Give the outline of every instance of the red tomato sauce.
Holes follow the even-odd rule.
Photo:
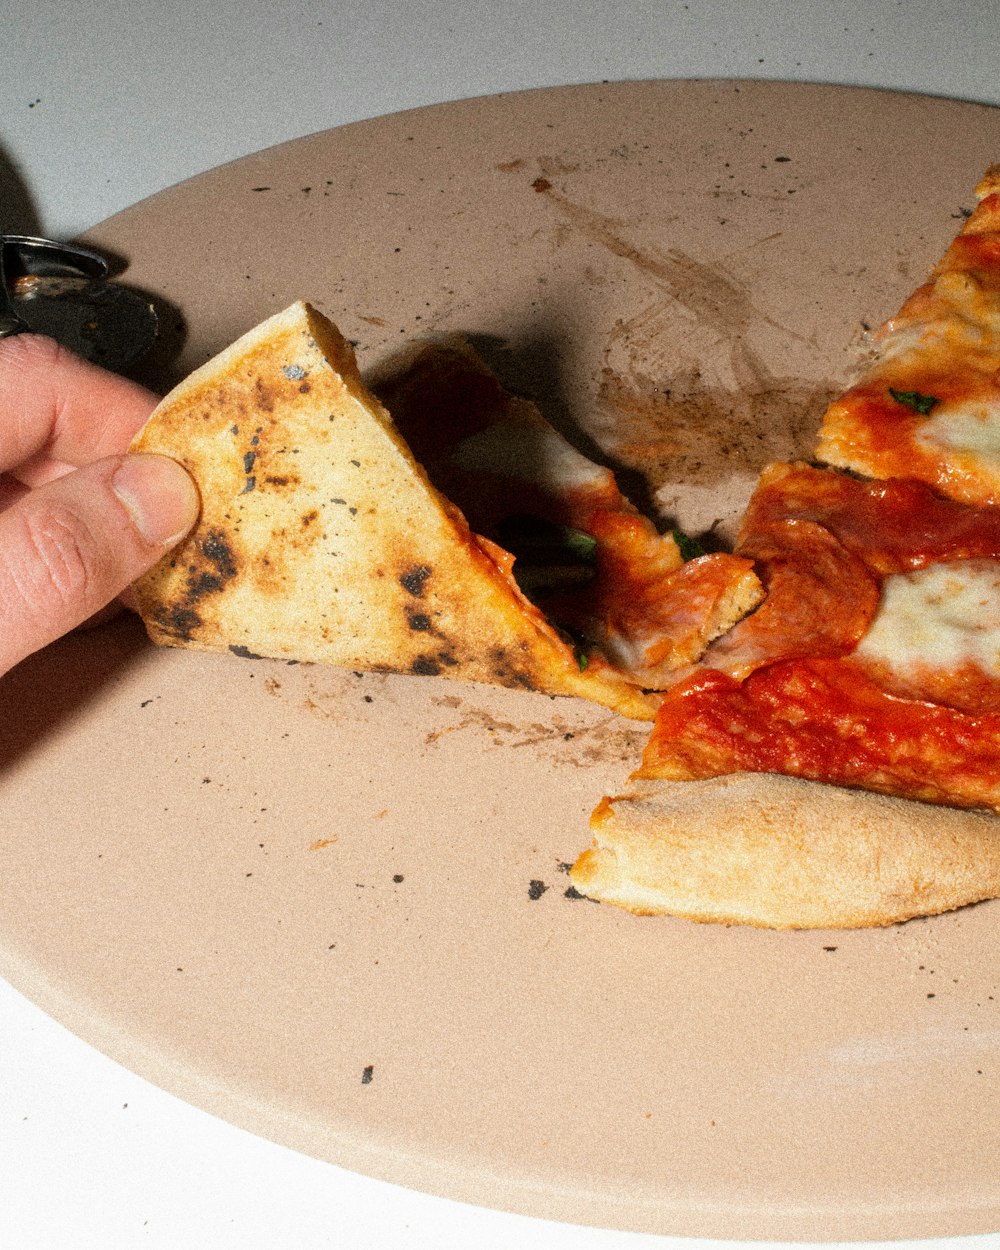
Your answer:
[[[1000,805],[1000,713],[973,715],[958,710],[889,695],[848,660],[793,660],[760,669],[741,684],[723,673],[702,671],[665,695],[638,776],[695,779],[738,771],[775,772],[828,783],[865,788],[901,796],[967,807]]]

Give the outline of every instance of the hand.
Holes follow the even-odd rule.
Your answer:
[[[27,334],[0,339],[0,674],[106,607],[191,529],[200,505],[194,483],[180,465],[162,456],[125,454],[133,436],[144,425],[157,399],[139,386],[82,361],[50,339]]]

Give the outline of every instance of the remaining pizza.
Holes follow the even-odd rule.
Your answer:
[[[912,296],[882,333],[880,355],[825,415],[817,454],[828,465],[775,465],[764,472],[743,520],[735,553],[752,559],[767,591],[762,605],[716,641],[664,696],[643,760],[626,795],[603,801],[592,817],[594,844],[571,870],[578,890],[632,910],[779,926],[885,924],[1000,895],[1000,696],[1000,171],[993,169],[979,187],[980,203],[928,283]]]
[[[611,473],[574,450],[528,403],[507,394],[467,348],[424,354],[395,386],[406,435],[360,379],[353,351],[330,322],[301,303],[264,323],[186,379],[161,402],[133,447],[173,456],[187,467],[201,490],[202,512],[193,534],[135,586],[137,603],[154,642],[327,663],[351,668],[438,675],[589,698],[634,718],[652,719],[656,702],[647,689],[701,654],[708,642],[757,602],[762,592],[750,560],[723,554],[685,561],[673,536],[659,534],[622,496]],[[458,506],[429,479],[406,438],[426,457],[437,484],[459,490]],[[467,521],[463,508],[475,508],[476,530]]]
[[[957,499],[991,505],[1000,504],[1000,189],[1000,166],[992,167],[977,188],[978,205],[928,281],[913,294],[879,332],[876,357],[857,384],[830,406],[822,425],[817,455],[822,461],[871,476],[916,478]]]
[[[977,508],[939,497],[922,483],[860,480],[835,471],[796,465],[775,467],[765,474],[746,515],[736,550],[754,555],[769,593],[762,607],[708,650],[700,667],[666,693],[638,775],[676,780],[744,771],[781,773],[956,806],[1000,807],[1000,510]]]

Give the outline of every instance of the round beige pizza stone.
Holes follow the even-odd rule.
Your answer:
[[[954,1234],[1000,1229],[999,907],[995,903],[876,931],[782,933],[633,917],[573,896],[566,868],[589,843],[588,814],[603,794],[621,791],[647,730],[586,704],[427,678],[406,679],[152,648],[136,621],[124,618],[30,659],[0,685],[5,803],[0,855],[0,972],[72,1029],[123,1063],[213,1113],[337,1164],[440,1194],[568,1221],[679,1234],[832,1240]],[[865,331],[891,311],[948,243],[983,169],[1000,155],[1000,113],[979,106],[851,89],[756,83],[655,82],[563,88],[446,105],[321,133],[245,159],[158,195],[89,232],[88,240],[128,262],[126,277],[158,300],[164,334],[144,376],[161,390],[265,317],[300,298],[314,301],[354,342],[367,369],[426,332],[466,332],[511,388],[528,394],[581,448],[614,464],[636,501],[692,531],[728,534],[762,464],[808,452],[826,398],[847,380]]]

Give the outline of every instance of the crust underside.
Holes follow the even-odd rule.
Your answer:
[[[637,782],[623,795],[603,800],[592,817],[593,844],[570,870],[573,884],[583,894],[639,914],[669,914],[693,920],[779,928],[847,928],[881,926],[939,913],[1000,895],[1000,824],[992,813],[952,809],[769,774],[734,774],[703,781]]]

